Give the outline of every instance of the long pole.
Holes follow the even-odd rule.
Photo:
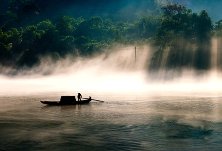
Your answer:
[[[135,48],[135,64],[136,62],[136,46]]]

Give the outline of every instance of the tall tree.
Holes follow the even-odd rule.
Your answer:
[[[198,69],[208,69],[210,65],[210,60],[209,53],[211,44],[211,40],[212,22],[209,16],[206,11],[201,11],[199,15],[192,13],[193,12],[182,5],[174,4],[172,5],[168,5],[162,8],[163,12],[162,21],[157,33],[154,37],[154,45],[159,48],[157,52],[154,55],[152,59],[151,67],[159,69],[161,67],[155,65],[162,65],[159,63],[163,60],[164,54],[167,58],[166,65],[167,68],[178,68],[185,67],[189,68],[193,66]]]
[[[65,36],[72,35],[75,30],[75,25],[74,27],[75,21],[75,19],[67,16],[60,16],[57,21],[56,28],[56,30],[58,30],[61,36]]]

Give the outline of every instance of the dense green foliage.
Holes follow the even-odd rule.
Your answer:
[[[162,67],[164,58],[166,60],[164,68],[177,68],[181,69],[181,67],[191,68],[195,67],[197,69],[209,69],[210,65],[210,59],[211,41],[212,31],[213,27],[211,19],[208,14],[205,10],[202,11],[198,14],[192,12],[192,10],[188,9],[182,5],[175,4],[171,5],[168,5],[162,8],[164,13],[162,19],[161,25],[158,29],[158,31],[153,38],[153,44],[159,48],[155,53],[152,59],[151,69],[158,69]]]
[[[139,1],[133,0],[119,0],[107,1],[107,3],[103,3],[99,0],[92,1],[88,0],[77,1],[67,0],[11,0],[9,1],[3,0],[2,4],[9,7],[6,9],[1,6],[0,23],[0,65],[19,67],[26,66],[31,67],[39,63],[39,57],[47,55],[51,56],[55,61],[68,55],[72,55],[74,58],[79,56],[86,57],[90,57],[95,54],[101,53],[116,45],[128,45],[151,44],[155,51],[152,58],[150,66],[150,70],[158,70],[162,68],[172,69],[179,68],[193,68],[202,70],[206,70],[210,68],[210,59],[211,39],[214,33],[216,37],[222,38],[222,20],[216,22],[214,28],[211,19],[205,10],[194,13],[184,5],[175,4],[167,5],[167,1],[151,0],[143,0]],[[196,6],[197,2],[191,1],[189,5]],[[116,7],[115,12],[111,11]]]
[[[134,44],[143,42],[151,37],[155,34],[157,26],[161,24],[158,16],[148,15],[148,13],[144,13],[141,18],[132,22],[125,22],[121,20],[115,22],[111,19],[107,18],[104,19],[99,16],[94,16],[87,18],[80,17],[76,18],[65,15],[48,15],[48,10],[41,10],[46,8],[53,2],[51,1],[44,2],[40,0],[36,1],[30,0],[21,0],[17,1],[13,0],[9,7],[7,13],[1,16],[4,21],[1,22],[0,47],[1,51],[0,53],[2,65],[25,66],[33,67],[32,66],[39,63],[39,57],[47,55],[51,55],[55,61],[60,58],[64,58],[67,54],[72,55],[75,57],[80,56],[88,57],[101,52],[106,49],[107,50],[111,47],[117,44]],[[67,1],[63,2],[58,0],[54,8],[58,8],[60,4],[71,4],[76,2]],[[44,15],[49,16],[47,19],[42,19]],[[62,10],[61,7],[58,12]]]

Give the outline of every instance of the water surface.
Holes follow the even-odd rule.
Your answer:
[[[167,94],[161,95],[157,93],[152,95],[147,93],[126,94],[118,93],[102,93],[104,94],[93,93],[92,98],[100,99],[106,101],[103,103],[93,101],[86,105],[52,106],[48,106],[40,103],[39,100],[59,100],[60,95],[65,94],[55,92],[53,93],[0,96],[0,150],[93,150],[219,150],[222,146],[222,104],[220,96],[197,94]]]

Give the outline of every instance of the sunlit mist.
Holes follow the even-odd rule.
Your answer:
[[[160,93],[173,91],[176,92],[211,92],[215,94],[222,90],[222,81],[219,77],[220,73],[215,70],[215,61],[212,60],[213,70],[197,76],[194,70],[188,70],[184,69],[180,74],[180,76],[175,76],[174,71],[161,71],[151,76],[148,70],[148,64],[153,51],[152,49],[146,46],[136,48],[132,46],[128,47],[119,47],[110,53],[105,54],[92,58],[79,58],[74,60],[68,57],[67,58],[56,63],[52,63],[49,57],[42,58],[41,65],[30,70],[17,73],[17,76],[8,77],[2,75],[0,79],[1,86],[0,90],[2,95],[11,94],[20,94],[56,91],[80,92],[145,92],[149,93],[156,92]],[[166,73],[174,77],[170,80],[158,79],[155,78]],[[136,52],[136,59],[135,56],[135,50]],[[9,72],[9,69],[5,71]],[[216,53],[213,56],[215,57]]]

